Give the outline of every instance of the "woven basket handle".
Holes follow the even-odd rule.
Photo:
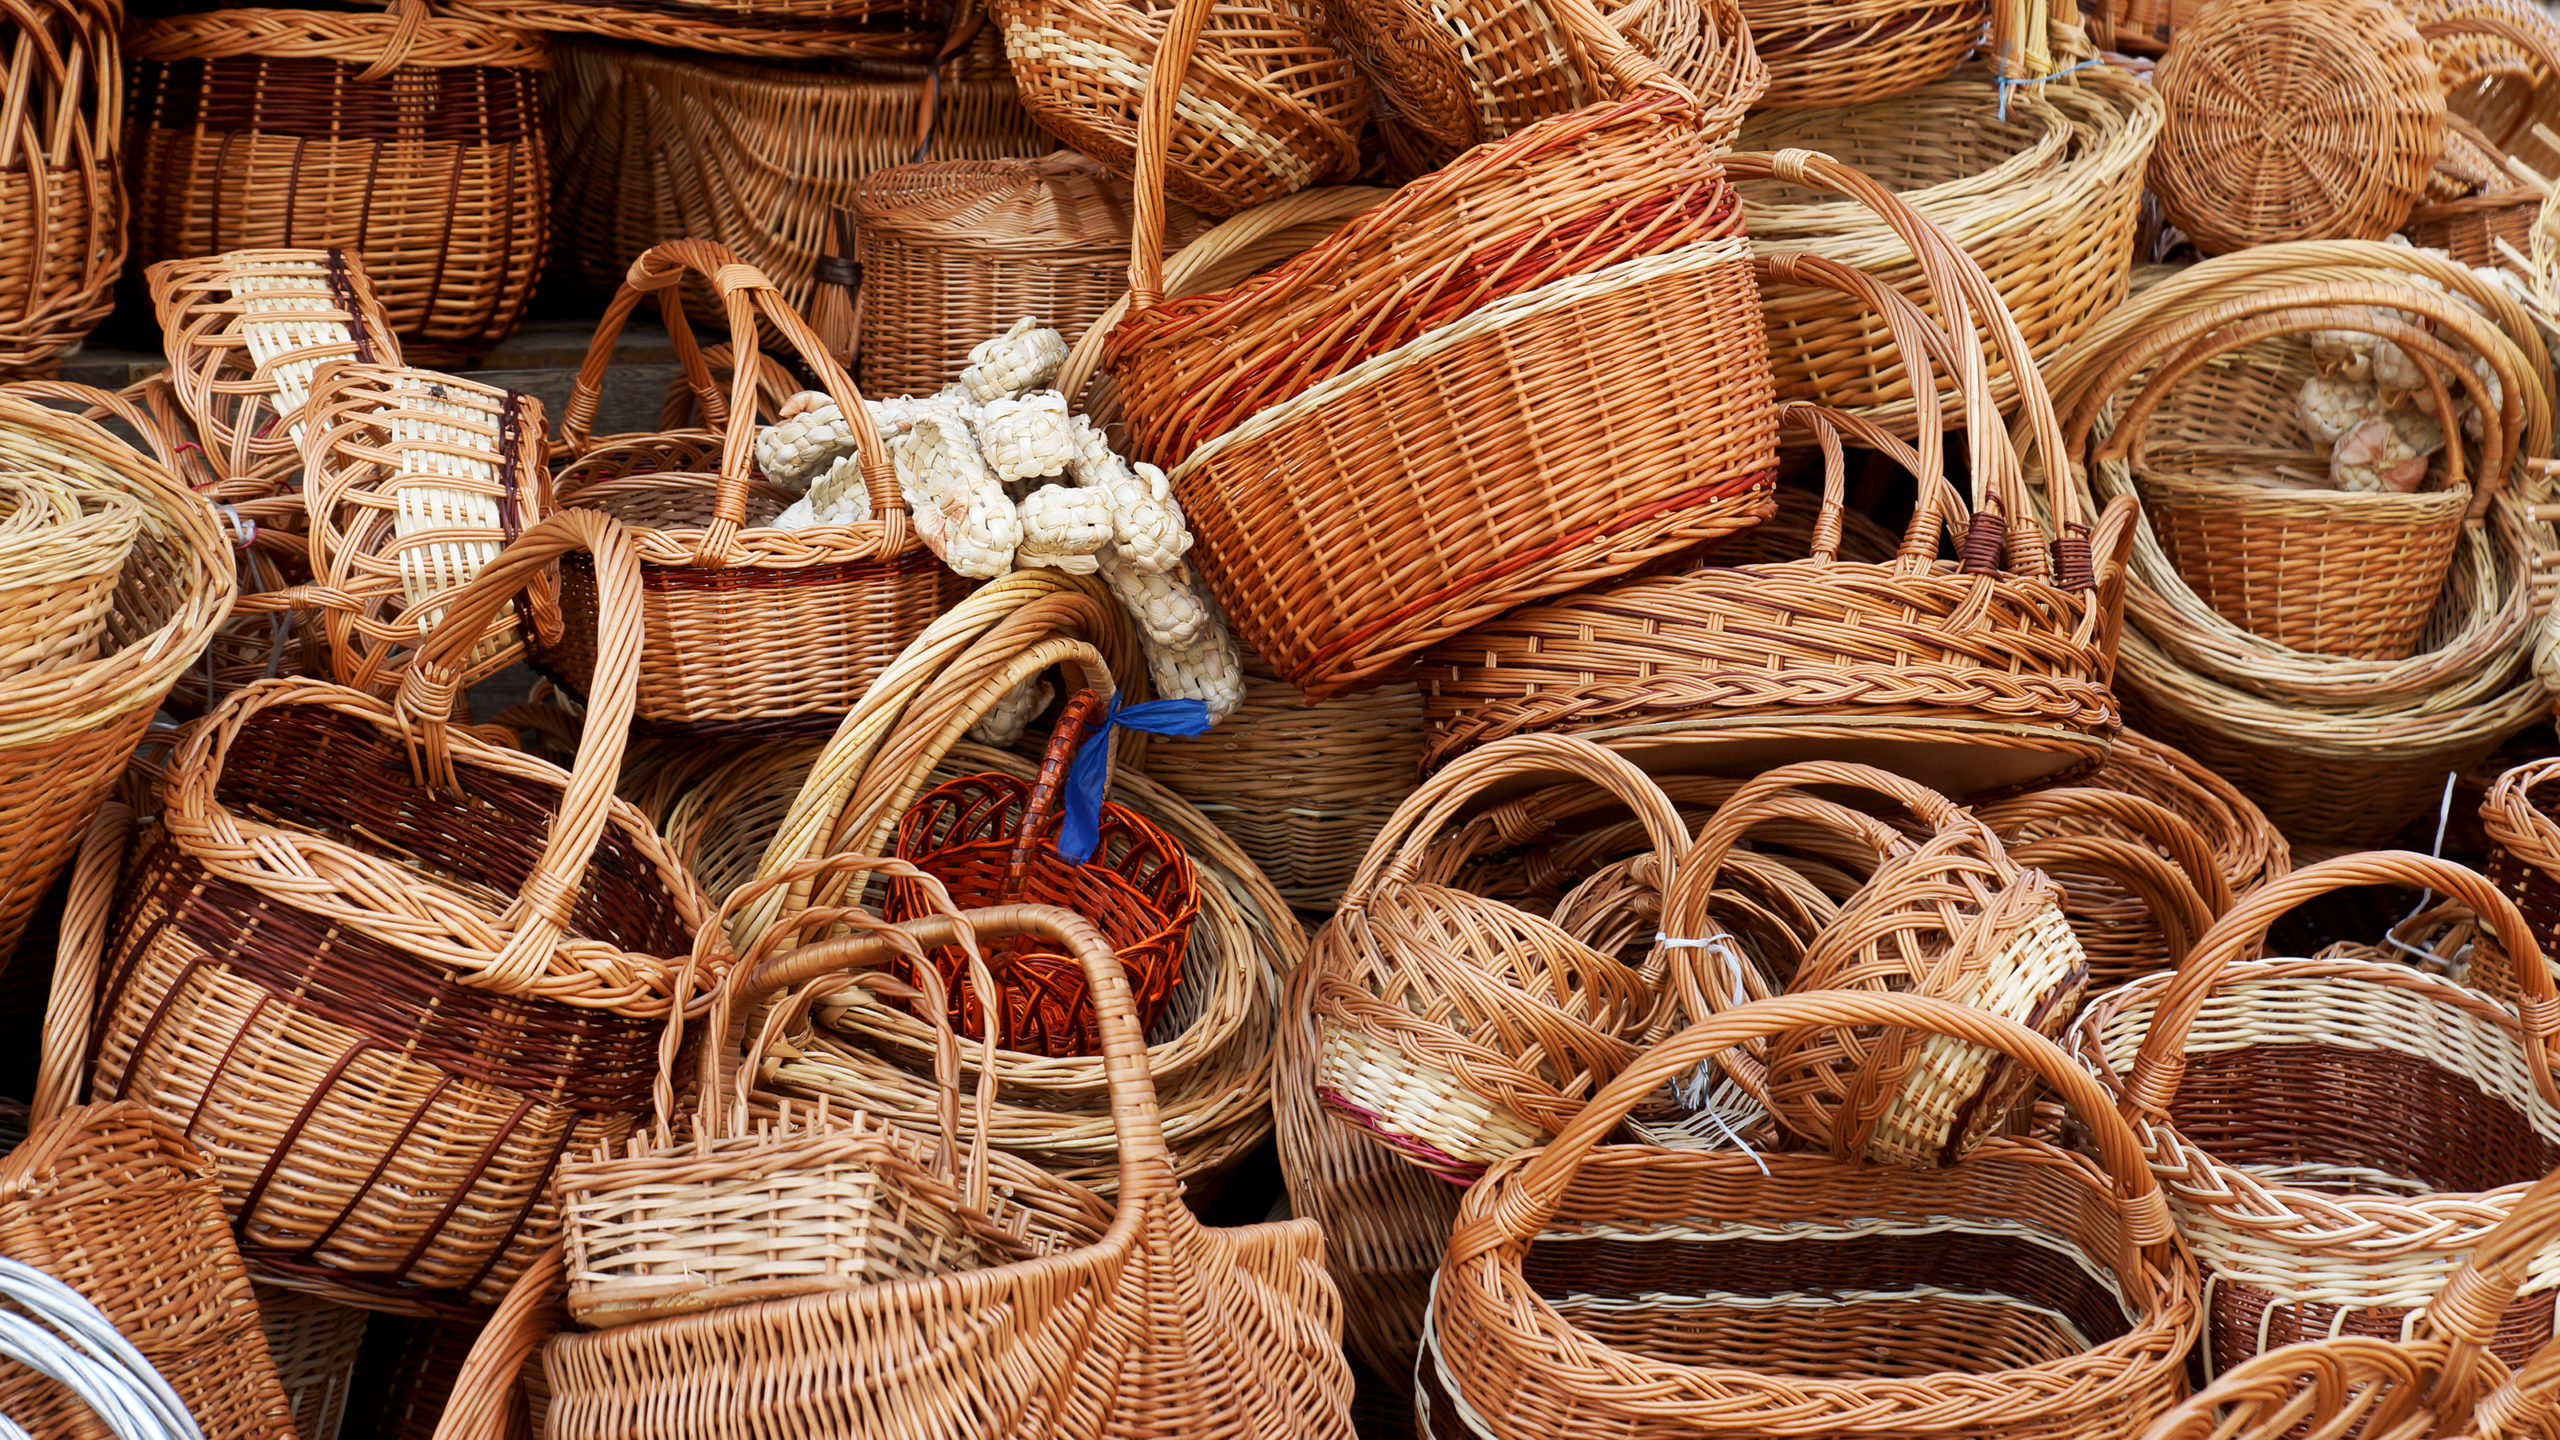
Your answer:
[[[867,494],[881,531],[874,555],[892,559],[908,546],[907,510],[893,465],[858,389],[822,341],[764,273],[721,245],[684,239],[654,246],[635,260],[591,341],[564,413],[562,445],[571,458],[584,454],[620,331],[643,297],[654,295],[687,376],[702,406],[707,424],[721,429],[723,444],[713,519],[697,546],[693,563],[710,569],[726,565],[744,515],[753,471],[757,383],[763,369],[759,338],[765,324],[777,331],[817,377],[820,389],[834,400],[854,435]],[[731,394],[722,401],[682,311],[680,287],[688,273],[708,279],[724,307],[733,355]]]
[[[2548,1102],[2560,1106],[2560,1084],[2552,1075],[2554,1039],[2560,1036],[2560,1003],[2549,967],[2530,927],[2509,897],[2479,874],[2455,863],[2405,851],[2379,851],[2336,857],[2270,881],[2237,903],[2197,944],[2157,1002],[2152,1021],[2123,1090],[2125,1114],[2166,1116],[2176,1102],[2186,1066],[2185,1045],[2193,1022],[2230,963],[2256,951],[2271,924],[2305,902],[2339,889],[2376,884],[2418,885],[2467,906],[2494,931],[2515,972],[2521,998],[2517,1006],[2528,1043],[2528,1064],[2538,1093]]]
[[[2128,1250],[2164,1246],[2172,1242],[2175,1228],[2136,1135],[2093,1076],[2048,1040],[2013,1020],[1935,997],[1870,991],[1815,991],[1753,1002],[1707,1018],[1652,1048],[1620,1074],[1542,1148],[1503,1164],[1519,1166],[1514,1189],[1499,1206],[1463,1216],[1447,1250],[1444,1270],[1495,1250],[1524,1251],[1550,1222],[1584,1160],[1632,1111],[1666,1085],[1734,1049],[1793,1031],[1815,1027],[1892,1026],[1955,1038],[2005,1054],[2040,1077],[2091,1131],[2103,1166],[2126,1208]]]
[[[2190,820],[2149,797],[2103,788],[2065,787],[2030,793],[1982,807],[1976,813],[2005,839],[2021,828],[2042,820],[2066,817],[2109,822],[2135,832],[2166,850],[2190,892],[2215,918],[2229,910],[2235,898],[2228,879],[2210,845]],[[2018,855],[2018,842],[2010,842],[2013,856]]]
[[[426,0],[390,0],[388,10],[395,23],[376,58],[353,77],[359,83],[371,83],[387,79],[403,65],[424,35],[431,14]]]
[[[1052,906],[1020,904],[974,909],[962,915],[927,915],[896,926],[924,950],[961,943],[970,931],[981,941],[1030,934],[1058,943],[1076,956],[1084,971],[1097,1014],[1112,1102],[1113,1120],[1121,1151],[1119,1205],[1124,1217],[1138,1199],[1178,1192],[1171,1155],[1165,1141],[1141,1033],[1126,975],[1110,945],[1088,919]],[[766,960],[749,983],[754,991],[773,993],[846,967],[869,950],[885,947],[888,942],[876,934],[825,941]]]
[[[2422,39],[2432,43],[2472,34],[2497,39],[2524,51],[2541,72],[2534,80],[2536,94],[2560,79],[2560,49],[2555,49],[2548,32],[2526,26],[2493,10],[2481,9],[2456,13],[2418,27]],[[2529,103],[2515,107],[2514,118],[2499,136],[2489,137],[2492,145],[2502,153],[2511,149],[2520,135],[2532,124],[2540,107]]]
[[[2560,1170],[2534,1183],[2483,1238],[2427,1305],[2419,1322],[2419,1335],[2440,1335],[2454,1342],[2444,1372],[2437,1378],[2438,1396],[2447,1396],[2447,1387],[2459,1388],[2466,1377],[2478,1374],[2478,1362],[2486,1358],[2504,1317],[2528,1281],[2529,1267],[2560,1241]],[[2560,1353],[2560,1347],[2547,1343],[2544,1351]]]
[[[516,1422],[515,1393],[524,1368],[550,1338],[566,1327],[564,1244],[556,1240],[536,1254],[502,1298],[470,1348],[435,1427],[432,1440],[507,1440],[523,1432]]]
[[[1939,228],[1890,189],[1832,157],[1808,150],[1791,149],[1774,153],[1735,154],[1725,161],[1731,179],[1772,178],[1856,200],[1878,215],[1914,254],[1949,337],[1962,337],[1978,325],[1987,330],[2009,368],[2043,468],[2048,505],[2062,533],[2060,584],[2069,589],[2086,589],[2095,584],[2094,566],[2087,558],[2092,521],[2070,477],[2061,427],[2036,359],[2003,298],[1978,263]],[[1991,475],[1997,489],[2011,570],[2039,580],[2052,573],[2018,465],[2002,427],[1994,411],[1983,422],[1967,421],[1975,476]],[[1972,405],[1966,346],[1957,344],[1957,383]],[[1978,512],[1974,526],[1987,532],[1988,524]]]
[[[1097,691],[1084,688],[1071,697],[1058,718],[1043,752],[1043,761],[1028,796],[1019,830],[998,895],[999,904],[1017,903],[1029,881],[1031,866],[1062,796],[1069,767],[1079,745],[1093,727],[1104,720],[1109,702]]]
[[[37,1082],[30,1110],[29,1127],[45,1124],[79,1102],[108,923],[137,820],[132,809],[110,799],[91,817],[77,854],[59,928],[54,972],[51,978]]]

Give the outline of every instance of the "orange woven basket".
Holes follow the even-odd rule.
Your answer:
[[[1100,930],[1121,958],[1141,1029],[1152,1028],[1181,978],[1185,948],[1199,905],[1197,876],[1180,843],[1134,811],[1104,804],[1097,848],[1090,862],[1071,861],[1056,848],[1067,767],[1079,743],[1107,744],[1109,736],[1088,734],[1105,716],[1105,699],[1089,688],[1072,697],[1055,724],[1038,777],[1030,785],[1004,774],[971,774],[926,792],[899,821],[896,854],[944,886],[952,902],[967,907],[1024,903],[1053,905],[1083,916]],[[1054,1056],[1099,1054],[1100,1038],[1082,967],[1070,956],[1025,940],[991,946],[986,957],[998,987],[1004,1044],[1013,1051]],[[954,1031],[976,1039],[984,1030],[965,954],[947,947],[931,953]],[[882,912],[894,922],[930,914],[930,896],[912,879],[893,881]]]
[[[1948,76],[1974,49],[1991,22],[1990,0],[1743,0],[1752,45],[1770,72],[1769,88],[1758,108],[1774,110],[1849,105],[1898,95]]]
[[[460,22],[530,31],[592,35],[634,44],[755,59],[817,62],[880,59],[913,60],[931,55],[941,7],[918,0],[436,0],[440,11]]]
[[[117,169],[120,149],[118,6],[108,0],[40,0],[13,6],[0,27],[8,52],[6,75],[16,120],[0,138],[0,378],[43,372],[109,314],[126,252],[125,194]]]

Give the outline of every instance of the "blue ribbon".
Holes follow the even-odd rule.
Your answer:
[[[1206,704],[1199,699],[1167,699],[1127,705],[1116,695],[1098,730],[1083,742],[1071,762],[1066,776],[1062,818],[1055,845],[1061,856],[1080,864],[1087,862],[1098,847],[1100,813],[1110,785],[1109,730],[1114,726],[1157,735],[1196,736],[1210,730],[1212,723]]]

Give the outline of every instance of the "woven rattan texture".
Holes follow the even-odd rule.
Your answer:
[[[2494,884],[2514,901],[2548,954],[2560,952],[2560,786],[2549,785],[2560,763],[2542,760],[2501,773],[2483,801],[2479,816],[2491,846],[2486,873]]]
[[[872,60],[917,61],[935,53],[936,27],[949,19],[949,11],[910,0],[607,0],[439,0],[439,13],[479,26],[596,37],[674,52],[692,52],[762,61],[818,62],[829,67]]]
[[[2167,218],[2209,255],[2276,241],[2335,238],[2380,239],[2398,229],[2420,197],[2443,146],[2445,95],[2435,62],[2407,15],[2389,0],[2216,0],[2182,31],[2155,75],[2168,114],[2149,179]]]
[[[356,1365],[370,1315],[366,1311],[283,1288],[254,1286],[262,1329],[290,1409],[294,1431],[300,1440],[336,1440],[346,1416]]]
[[[0,36],[6,36],[13,122],[0,137],[0,274],[0,377],[43,372],[113,309],[112,287],[126,257],[126,196],[118,172],[124,116],[119,112],[119,7],[97,0],[21,0],[0,17]]]
[[[1769,71],[1769,88],[1759,106],[1768,110],[1852,105],[1902,94],[1946,77],[1972,52],[1989,22],[1990,5],[1982,0],[1792,0],[1748,0],[1741,6],[1753,46]]]
[[[529,301],[549,247],[549,168],[540,84],[549,59],[532,37],[436,17],[408,44],[400,17],[250,9],[178,17],[138,27],[131,44],[128,95],[136,257],[145,263],[245,249],[340,246],[362,254],[393,327],[422,364],[461,359],[505,337]]]
[[[0,469],[0,680],[93,661],[103,640],[116,589],[143,517],[139,503],[119,489],[91,487],[64,476]]]

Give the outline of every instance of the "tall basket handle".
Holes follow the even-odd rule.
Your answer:
[[[1499,1205],[1464,1211],[1449,1243],[1443,1270],[1492,1252],[1526,1250],[1548,1224],[1586,1157],[1636,1108],[1667,1084],[1738,1047],[1811,1027],[1889,1026],[1954,1038],[2003,1053],[2035,1074],[2063,1100],[2094,1137],[2099,1160],[2127,1211],[2126,1248],[2118,1271],[2128,1277],[2140,1274],[2139,1252],[2164,1253],[2176,1234],[2165,1197],[2156,1185],[2141,1142],[2094,1077],[2050,1041],[2014,1020],[1934,997],[1878,991],[1816,991],[1757,1001],[1708,1017],[1647,1051],[1587,1104],[1544,1147],[1502,1163],[1518,1167]]]
[[[59,928],[56,958],[45,1017],[37,1082],[29,1116],[29,1128],[47,1123],[77,1103],[82,1090],[105,938],[127,853],[137,824],[133,810],[111,799],[91,817],[77,854]]]
[[[2094,787],[2061,787],[2011,798],[1978,808],[1978,816],[2002,835],[2041,819],[2063,816],[2107,821],[2136,832],[2165,849],[2199,903],[2216,919],[2231,908],[2236,895],[2211,846],[2189,820],[2157,801],[2130,792]],[[2017,843],[2009,846],[2014,857],[2020,853]]]
[[[1107,712],[1108,703],[1098,691],[1083,688],[1072,696],[1058,717],[1044,751],[1042,763],[1027,797],[1021,822],[998,893],[998,903],[1010,904],[1019,901],[1030,878],[1031,868],[1060,802],[1070,765],[1079,746]]]
[[[2256,951],[2273,922],[2307,901],[2336,890],[2371,884],[2415,884],[2460,902],[2491,927],[2514,969],[2521,994],[2517,1009],[2529,1043],[2527,1063],[2537,1091],[2548,1104],[2560,1105],[2560,1083],[2553,1075],[2555,1037],[2560,1037],[2560,1002],[2549,967],[2531,929],[2511,899],[2478,873],[2452,862],[2405,851],[2378,851],[2344,856],[2311,865],[2266,883],[2234,906],[2195,947],[2157,1001],[2150,1026],[2124,1087],[2122,1104],[2126,1115],[2167,1116],[2176,1101],[2186,1069],[2185,1044],[2192,1024],[2230,963]]]
[[[2478,1393],[2483,1376],[2505,1369],[2490,1352],[2501,1322],[2528,1282],[2532,1265],[2560,1241],[2560,1170],[2529,1187],[2426,1304],[2419,1326],[2421,1335],[2441,1336],[2451,1342],[2430,1400],[2440,1415],[2469,1414],[2471,1429],[2482,1435],[2520,1435],[2532,1432],[2516,1422],[2552,1404],[2554,1384],[2560,1382],[2560,1344],[2546,1342],[2522,1369],[2511,1373],[2485,1397]],[[2438,1433],[2454,1435],[2458,1428],[2449,1425]]]
[[[433,1432],[433,1440],[505,1440],[520,1432],[512,1423],[518,1380],[525,1366],[551,1337],[566,1327],[564,1242],[555,1241],[540,1251],[517,1277],[471,1345]]]

